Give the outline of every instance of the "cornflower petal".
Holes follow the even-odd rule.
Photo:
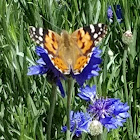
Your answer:
[[[61,92],[62,97],[66,96],[65,95],[65,94],[62,84],[60,80],[60,78],[64,79],[64,78],[63,74],[58,71],[53,65],[50,60],[47,53],[46,53],[45,49],[44,49],[41,47],[36,47],[36,51],[37,55],[41,57],[40,59],[36,61],[38,64],[39,65],[29,67],[29,73],[28,71],[27,75],[34,75],[43,74],[47,74],[48,78],[49,78],[55,82],[56,82],[56,84],[59,88],[59,89]]]
[[[126,118],[130,117],[129,116],[128,109],[129,111],[129,106],[125,103],[126,104],[122,103],[119,99],[109,98],[105,99],[101,98],[103,99],[97,99],[93,104],[89,105],[89,107],[88,111],[98,120],[106,127],[108,131],[111,129],[115,129],[119,127],[117,126],[123,126],[123,123],[126,122]]]
[[[116,8],[116,14],[118,22],[121,23],[122,19],[122,10],[120,5],[117,5]]]
[[[64,90],[60,80],[61,78],[64,79],[65,79],[65,76],[59,71],[55,68],[50,59],[47,53],[44,48],[40,47],[36,47],[36,51],[37,55],[41,57],[39,60],[37,60],[38,65],[30,67],[29,70],[28,75],[32,75],[43,74],[47,73],[47,77],[49,78],[49,76],[51,80],[54,79],[54,80],[58,86],[61,92],[63,97],[64,97]],[[97,46],[94,50],[89,63],[80,74],[77,75],[71,74],[73,78],[77,81],[79,85],[83,85],[84,82],[92,77],[96,76],[98,75],[98,71],[100,70],[98,66],[101,62],[102,61],[100,57],[101,50],[97,49],[99,48]]]
[[[88,113],[80,112],[75,112],[71,111],[70,114],[70,130],[73,134],[74,135],[77,137],[78,137],[83,133],[81,132],[86,132],[86,134],[89,130],[88,128],[89,124],[92,120],[92,119]],[[62,132],[66,132],[67,128],[68,127],[64,126],[62,128]]]
[[[117,20],[120,24],[121,23],[123,18],[122,17],[122,10],[120,5],[116,5],[116,9],[115,13],[116,11]],[[107,13],[108,20],[112,23],[113,21],[113,11],[111,6],[112,5],[108,6]]]
[[[45,74],[48,70],[49,69],[39,65],[34,65],[36,66],[32,66],[28,68],[29,70],[27,74],[28,75],[32,75]]]
[[[113,22],[113,11],[111,6],[108,6],[107,15],[108,18],[111,23]]]
[[[87,86],[84,88],[80,88],[80,92],[81,91],[78,95],[80,98],[86,101],[90,101],[94,102],[96,94],[96,87],[94,84],[91,88],[88,86]]]

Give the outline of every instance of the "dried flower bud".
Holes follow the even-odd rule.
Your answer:
[[[97,120],[93,120],[90,124],[89,127],[89,131],[92,136],[95,136],[100,134],[103,133],[103,128],[102,124],[98,121]]]
[[[109,48],[108,53],[108,54],[110,58],[110,60],[112,60],[114,56],[114,54]]]
[[[133,36],[131,31],[129,30],[125,32],[122,36],[122,40],[124,44],[128,45],[133,42]]]

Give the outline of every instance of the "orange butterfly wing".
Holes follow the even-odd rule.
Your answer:
[[[54,32],[50,30],[45,30],[41,28],[30,27],[30,37],[38,44],[44,48],[45,48],[46,51],[51,61],[54,65],[56,69],[57,69],[63,73],[65,74],[69,74],[70,73],[69,66],[65,63],[66,62],[62,60],[61,56],[58,55],[58,51],[60,46],[62,42],[62,40],[61,36]]]
[[[87,65],[90,59],[94,49],[100,41],[104,38],[107,33],[107,26],[104,24],[99,23],[99,24],[92,25],[92,24],[89,26],[81,28],[72,33],[72,36],[74,40],[76,37],[76,43],[78,48],[81,53],[77,58],[77,60],[74,66],[73,65],[73,70],[74,74],[78,74],[82,72],[82,71]]]

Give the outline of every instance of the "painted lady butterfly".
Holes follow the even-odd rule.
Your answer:
[[[61,35],[59,35],[56,33],[50,30],[45,30],[42,28],[36,28],[31,26],[30,29],[30,36],[34,41],[45,49],[51,61],[54,65],[56,69],[65,74],[70,74],[71,70],[75,75],[81,73],[82,71],[87,65],[91,57],[93,51],[96,45],[104,38],[107,33],[107,27],[105,24],[99,23],[98,24],[92,25],[92,24],[89,26],[83,27],[75,31],[71,34],[70,34],[66,31],[62,31]]]

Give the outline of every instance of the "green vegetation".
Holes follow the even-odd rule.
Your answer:
[[[52,92],[52,87],[56,89],[56,86],[49,83],[46,75],[27,76],[28,67],[35,64],[35,62],[38,58],[35,52],[35,45],[29,36],[29,26],[41,27],[55,31],[59,33],[64,29],[70,32],[72,32],[80,27],[101,22],[107,24],[109,28],[108,33],[100,48],[102,51],[102,58],[103,62],[100,66],[101,70],[99,76],[98,76],[87,81],[86,84],[97,86],[97,94],[106,97],[119,98],[123,102],[127,102],[130,107],[129,111],[130,117],[124,125],[124,126],[110,132],[104,131],[102,139],[105,140],[140,140],[140,40],[139,42],[140,34],[140,0],[68,0],[22,0],[0,0],[0,140],[47,140],[49,110],[52,98],[51,96]],[[51,140],[66,140],[66,133],[62,133],[61,130],[62,126],[66,124],[67,116],[66,118],[67,110],[67,98],[62,98],[59,90],[53,91],[57,94],[54,113],[52,121],[51,132]],[[78,93],[78,86],[76,83],[72,98],[72,103],[71,108],[76,111],[85,108],[86,103],[77,96],[73,96]],[[122,42],[122,36],[127,30],[131,30],[133,37],[133,41],[127,45]],[[117,22],[117,18],[115,14],[115,5],[121,5],[123,17],[122,23]],[[108,22],[107,11],[109,4],[114,8],[114,16],[113,23]],[[84,134],[79,139],[84,140],[84,139],[88,140],[93,139],[88,135]],[[64,89],[67,89],[67,81],[63,81]]]

